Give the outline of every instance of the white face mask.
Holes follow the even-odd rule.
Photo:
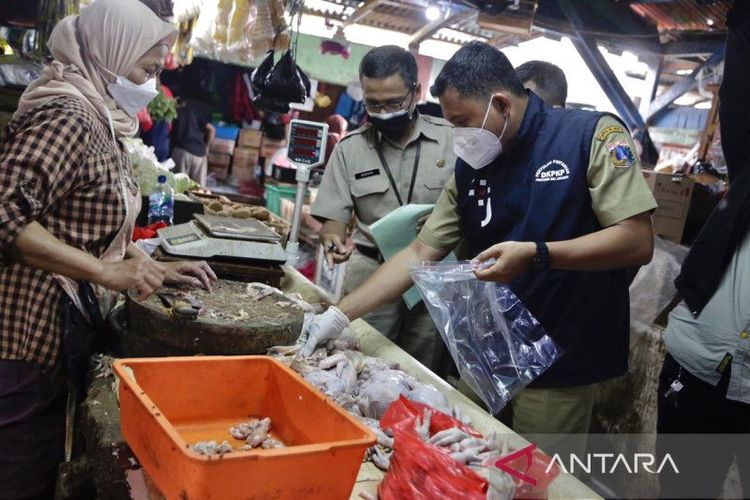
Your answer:
[[[108,84],[107,88],[109,93],[120,108],[132,117],[136,116],[137,112],[146,107],[158,94],[156,87],[156,78],[151,78],[141,85],[136,84],[124,77],[117,76],[115,82]]]
[[[490,99],[481,128],[466,127],[454,129],[454,137],[453,141],[454,151],[460,158],[473,168],[477,170],[482,169],[500,155],[502,151],[502,145],[501,141],[508,123],[508,119],[506,118],[500,137],[485,129],[484,128],[492,103],[492,99]]]

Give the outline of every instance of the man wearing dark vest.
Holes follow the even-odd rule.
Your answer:
[[[488,45],[474,41],[461,49],[445,65],[432,88],[454,130],[454,148],[458,156],[454,177],[450,179],[417,240],[378,270],[366,283],[343,299],[339,305],[318,316],[308,331],[311,344],[334,336],[353,319],[400,294],[412,284],[408,268],[417,262],[442,260],[463,239],[462,248],[479,262],[495,258],[493,266],[475,272],[479,279],[507,283],[565,352],[562,358],[512,400],[512,427],[519,433],[587,433],[596,384],[623,374],[627,370],[629,334],[629,300],[624,268],[649,263],[654,248],[650,212],[657,206],[641,173],[630,133],[616,117],[602,113],[552,108],[524,88],[504,54]]]

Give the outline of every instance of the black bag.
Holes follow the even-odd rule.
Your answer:
[[[277,63],[273,65],[273,52],[270,52],[253,74],[252,79],[253,89],[256,95],[253,104],[260,109],[283,114],[289,112],[289,103],[304,103],[311,90],[310,82],[308,78],[297,65],[294,60],[291,51],[287,51],[281,57]]]
[[[267,51],[266,57],[251,75],[251,83],[253,91],[256,96],[264,91],[266,87],[266,80],[274,65],[274,50]]]
[[[82,279],[79,283],[79,297],[82,305],[91,320],[87,320],[67,294],[63,294],[62,304],[63,328],[62,350],[64,359],[64,366],[67,375],[80,400],[85,399],[86,389],[86,377],[89,366],[89,360],[95,349],[104,325],[97,298],[91,285]]]

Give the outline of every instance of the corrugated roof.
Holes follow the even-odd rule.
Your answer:
[[[628,46],[631,42],[636,50],[647,42],[658,48],[660,34],[662,42],[702,33],[721,33],[726,30],[725,19],[731,0],[718,0],[712,4],[701,5],[695,0],[575,0],[584,26],[582,32],[599,37],[600,41],[617,40],[620,46]],[[539,36],[539,32],[571,33],[570,25],[555,0],[521,0],[518,9],[508,9],[498,16],[474,16],[458,18],[431,35],[430,38],[458,43],[476,37],[487,40],[500,47]],[[309,0],[306,5],[306,12],[345,22],[353,16],[358,24],[380,28],[413,35],[429,23],[425,15],[425,7],[434,2],[444,8],[452,4],[454,13],[469,9],[472,0],[412,0]]]
[[[660,32],[667,31],[722,31],[726,30],[725,22],[727,13],[732,0],[719,0],[710,5],[698,5],[695,0],[674,0],[666,3],[633,3],[630,7],[638,14],[650,20],[655,24]]]

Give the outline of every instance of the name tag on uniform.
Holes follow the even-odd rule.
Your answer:
[[[380,175],[380,169],[376,169],[360,172],[355,174],[355,179],[358,180],[368,178],[373,176]]]

